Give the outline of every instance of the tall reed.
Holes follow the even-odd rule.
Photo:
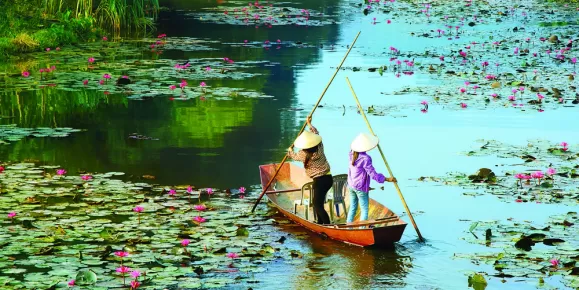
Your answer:
[[[82,17],[91,17],[93,13],[93,0],[77,0],[75,15],[75,17],[79,18]]]
[[[44,12],[48,15],[57,16],[71,9],[74,18],[83,18],[94,17],[98,25],[105,29],[110,30],[116,34],[120,34],[121,30],[124,29],[130,33],[132,30],[145,31],[153,26],[153,20],[157,17],[160,5],[158,0],[38,0],[43,2]]]

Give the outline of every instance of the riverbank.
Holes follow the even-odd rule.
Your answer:
[[[0,59],[7,59],[25,53],[43,51],[58,50],[59,46],[113,39],[123,34],[146,33],[152,31],[159,8],[158,1],[154,0],[143,0],[133,1],[128,5],[126,1],[98,2],[79,0],[64,3],[53,1],[26,0],[15,3],[6,1],[0,5]]]

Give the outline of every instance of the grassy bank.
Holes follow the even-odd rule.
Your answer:
[[[5,59],[11,55],[43,50],[73,43],[93,41],[97,39],[131,33],[145,33],[153,28],[159,7],[158,0],[41,0],[23,0],[19,1],[0,1],[0,59]]]

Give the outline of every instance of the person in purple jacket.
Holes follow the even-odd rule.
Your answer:
[[[396,182],[396,178],[386,178],[383,174],[377,173],[372,164],[372,158],[366,152],[371,150],[378,145],[379,139],[375,136],[364,133],[360,133],[351,144],[351,150],[349,154],[349,159],[350,163],[348,173],[348,186],[350,194],[350,205],[347,217],[347,223],[353,222],[355,216],[358,208],[358,204],[360,204],[361,212],[360,222],[368,219],[369,203],[369,194],[370,178],[380,183],[384,183],[384,181],[392,182]]]

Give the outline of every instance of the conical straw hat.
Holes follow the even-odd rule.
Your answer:
[[[353,141],[351,144],[351,148],[353,151],[360,152],[365,152],[370,150],[374,148],[378,145],[379,141],[378,137],[365,133],[360,133]]]
[[[306,149],[311,148],[319,144],[322,140],[321,136],[318,135],[308,131],[304,131],[294,142],[294,146],[301,149]]]

